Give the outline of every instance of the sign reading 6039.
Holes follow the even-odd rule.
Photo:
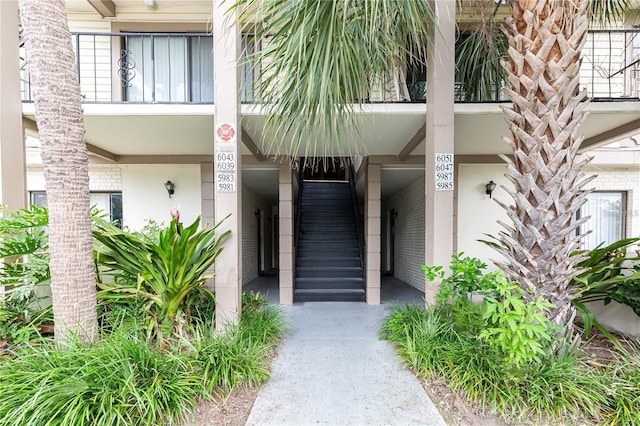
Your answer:
[[[230,152],[217,152],[216,155],[216,171],[232,171],[236,170],[235,154]]]

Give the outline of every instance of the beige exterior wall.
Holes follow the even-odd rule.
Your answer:
[[[0,59],[0,112],[0,205],[5,205],[11,210],[16,210],[26,206],[26,175],[24,138],[22,126],[21,104],[20,99],[19,52],[18,28],[19,22],[17,2],[10,0],[0,2]]]
[[[194,221],[201,211],[201,178],[199,165],[139,165],[139,166],[122,166],[123,218],[124,225],[132,229],[139,229],[143,227],[149,218],[165,224],[171,220],[170,212],[173,207],[180,210],[181,221],[188,224]],[[163,185],[168,179],[175,183],[175,193],[171,199]]]

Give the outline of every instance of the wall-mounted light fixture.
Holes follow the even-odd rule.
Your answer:
[[[257,219],[260,219],[261,213],[260,209],[256,209],[256,212],[255,210],[254,214]]]
[[[168,180],[167,180],[164,185],[166,190],[167,190],[169,197],[171,199],[175,191],[175,185],[172,181]]]
[[[485,187],[486,188],[485,193],[489,195],[490,198],[492,198],[492,193],[495,189],[496,187],[496,183],[492,180],[490,180],[489,183],[486,184]]]

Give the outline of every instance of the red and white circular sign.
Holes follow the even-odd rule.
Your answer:
[[[225,142],[228,142],[234,139],[236,133],[235,130],[234,126],[228,123],[225,123],[218,125],[216,132],[217,135],[219,139]]]

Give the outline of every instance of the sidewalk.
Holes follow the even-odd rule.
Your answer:
[[[406,425],[410,424],[433,425],[446,425],[444,421],[416,378],[402,366],[391,345],[378,339],[377,331],[388,309],[385,305],[372,306],[361,303],[305,303],[284,308],[291,333],[286,338],[273,364],[272,376],[257,397],[247,423],[252,426],[273,425]]]

